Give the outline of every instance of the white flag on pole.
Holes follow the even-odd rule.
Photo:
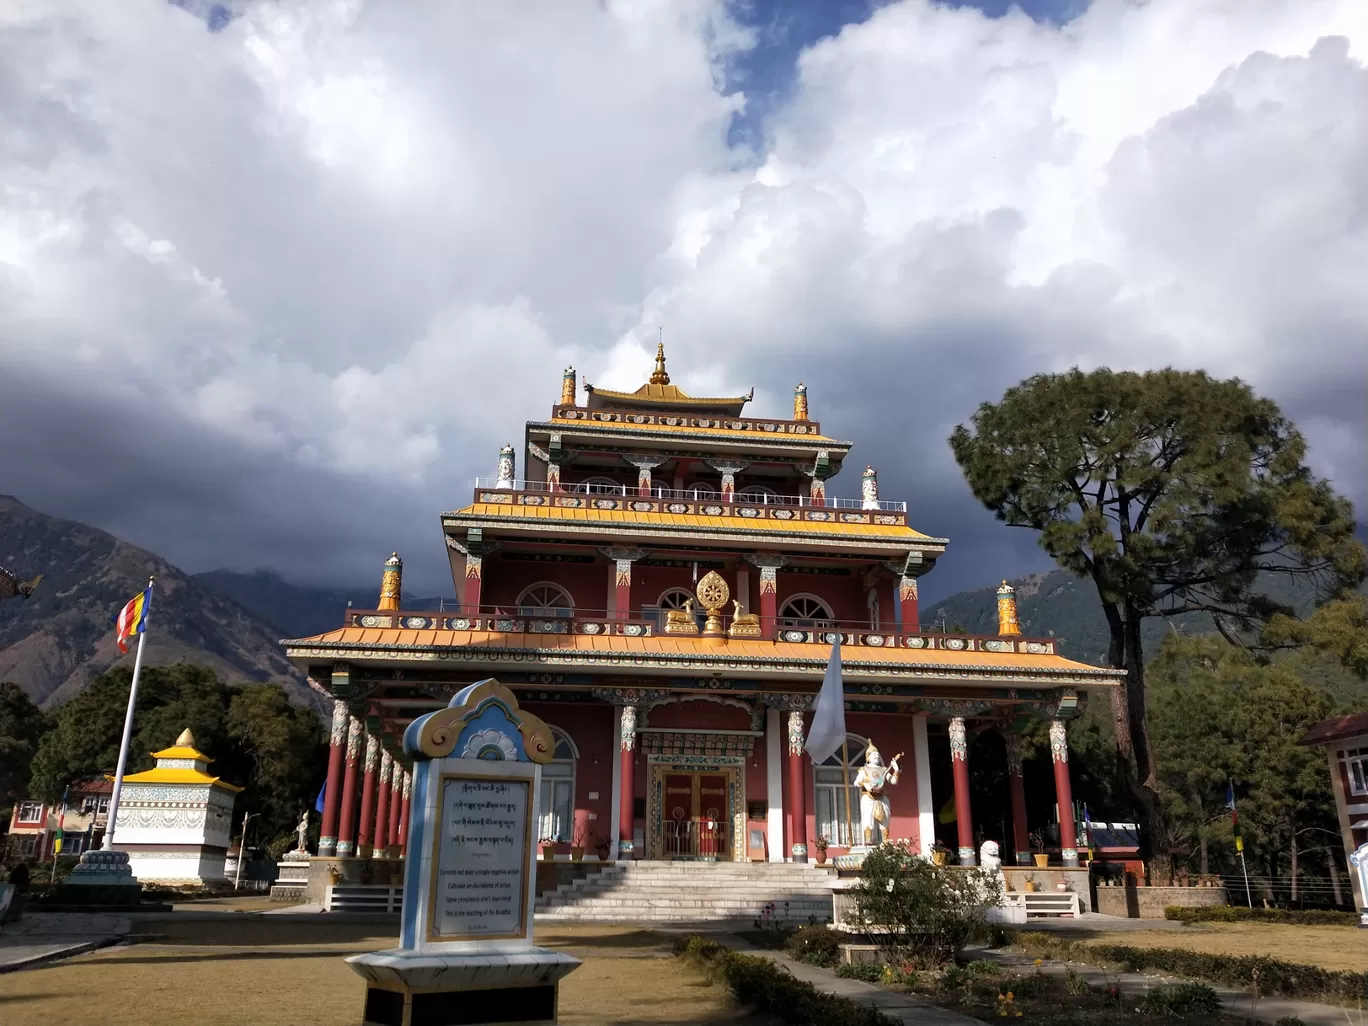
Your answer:
[[[840,633],[836,632],[830,660],[816,704],[812,723],[805,748],[815,765],[822,763],[840,748],[846,737],[844,701],[840,649]]]

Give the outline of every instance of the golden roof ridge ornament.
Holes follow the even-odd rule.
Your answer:
[[[666,370],[664,349],[663,348],[663,340],[659,340],[658,344],[654,371],[649,380],[649,384],[662,385],[667,385],[671,382]]]

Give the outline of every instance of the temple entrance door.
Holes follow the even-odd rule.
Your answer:
[[[663,852],[666,858],[716,861],[731,859],[729,839],[727,807],[727,776],[719,773],[668,772],[664,776],[662,818]]]

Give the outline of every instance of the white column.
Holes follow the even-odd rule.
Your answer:
[[[768,861],[781,863],[786,861],[784,849],[783,772],[784,765],[783,730],[783,716],[780,710],[771,707],[766,710],[767,805],[767,841]]]
[[[914,717],[913,732],[914,761],[918,808],[918,829],[921,854],[927,858],[931,858],[931,847],[935,838],[935,812],[932,795],[928,734],[928,713],[919,713]]]
[[[611,786],[610,823],[610,860],[616,860],[619,856],[621,778],[621,763],[619,741],[621,728],[622,706],[614,706],[613,726],[611,738],[612,782]]]

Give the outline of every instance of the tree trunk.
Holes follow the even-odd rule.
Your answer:
[[[1200,874],[1204,877],[1209,876],[1209,863],[1208,842],[1204,828],[1199,834],[1199,867]]]
[[[1295,825],[1291,832],[1290,851],[1290,903],[1295,906],[1298,904],[1299,890],[1298,885],[1299,849]]]
[[[1338,907],[1344,904],[1337,865],[1336,850],[1332,845],[1327,851],[1327,863],[1332,887],[1334,903]]]

